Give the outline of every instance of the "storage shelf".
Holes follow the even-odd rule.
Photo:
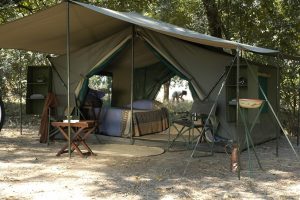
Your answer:
[[[249,89],[248,84],[247,82],[243,84],[237,84],[237,74],[236,70],[231,70],[226,81],[225,88],[226,86],[226,116],[227,122],[235,122],[236,120],[236,112],[237,102],[232,102],[232,99],[235,99],[237,96],[237,90],[236,92],[237,87],[240,88],[239,97],[239,98],[248,96],[248,91]],[[248,76],[247,67],[245,66],[241,66],[240,71],[239,78],[243,77],[244,78],[247,80],[248,80]],[[230,67],[226,67],[227,73]]]
[[[27,71],[27,82],[26,103],[26,114],[42,114],[43,109],[45,102],[46,96],[51,89],[51,82],[52,78],[51,71],[51,67],[49,66],[28,66]],[[32,98],[30,97],[35,94],[35,95],[40,95],[36,97],[38,98]]]

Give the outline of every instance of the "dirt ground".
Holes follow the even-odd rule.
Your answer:
[[[169,151],[156,156],[134,158],[119,156],[98,155],[94,157],[82,158],[75,154],[70,160],[66,154],[59,157],[54,156],[62,144],[58,142],[49,146],[39,143],[36,126],[25,130],[21,136],[17,129],[5,129],[0,132],[0,199],[112,199],[128,199],[132,200],[149,199],[300,199],[300,165],[283,136],[280,140],[280,155],[278,159],[275,155],[275,140],[257,147],[258,156],[260,157],[264,171],[260,171],[252,155],[253,171],[250,179],[247,164],[247,152],[243,152],[241,156],[242,163],[241,180],[238,180],[237,175],[229,172],[230,161],[228,156],[224,153],[217,153],[212,157],[205,157],[190,159],[191,151]],[[295,146],[298,153],[300,148]],[[185,174],[183,173],[185,168],[187,169]]]

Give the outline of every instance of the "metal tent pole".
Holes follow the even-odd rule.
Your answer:
[[[22,72],[22,66],[19,66],[20,70],[19,68],[19,77],[20,75],[19,80],[19,95],[20,111],[19,113],[20,117],[20,135],[22,135],[23,128],[22,125],[22,119],[23,121],[22,116],[22,78],[21,80]],[[19,50],[19,63],[21,63],[21,50]]]
[[[299,142],[300,132],[300,87],[299,85],[298,92],[298,119],[297,134],[297,146],[299,146]]]
[[[70,8],[69,1],[67,1],[67,35],[66,39],[67,63],[67,100],[67,109],[68,117],[67,115],[68,123],[68,150],[69,158],[71,158],[71,134],[70,117]]]
[[[300,87],[299,85],[298,92],[298,119],[297,134],[297,146],[299,146],[299,142],[300,132]]]
[[[237,101],[236,106],[236,127],[238,127],[239,119],[239,101],[240,91],[239,84],[240,68],[240,51],[239,46],[236,51],[237,55],[237,62],[236,77],[236,103]]]
[[[279,103],[280,95],[280,69],[278,64],[277,63],[277,67],[276,82],[276,113],[278,117],[279,115],[279,109],[280,101]],[[279,155],[279,141],[280,133],[279,133],[280,131],[278,125],[276,128],[276,157],[280,156]]]
[[[240,67],[240,47],[238,46],[236,50],[237,57],[237,61],[236,78],[236,136],[238,148],[238,165],[237,169],[238,173],[238,179],[240,179],[240,145],[240,139],[238,130],[239,122],[239,105],[240,89],[239,85]]]
[[[130,141],[132,145],[134,143],[133,136],[133,91],[134,75],[134,61],[135,51],[134,46],[135,42],[134,44],[135,32],[135,25],[132,25],[132,39],[131,43],[132,47],[131,62],[131,81],[130,85],[131,93],[130,100],[131,104],[130,108],[131,116],[130,123],[131,121],[130,128],[131,126],[130,131]]]

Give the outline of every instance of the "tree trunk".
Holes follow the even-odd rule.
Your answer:
[[[215,0],[202,0],[202,2],[204,6],[208,21],[209,29],[211,35],[217,37],[222,38],[222,24],[220,16],[218,10]]]
[[[163,85],[164,89],[164,93],[163,100],[165,102],[169,102],[169,95],[170,81],[169,81],[164,84]]]

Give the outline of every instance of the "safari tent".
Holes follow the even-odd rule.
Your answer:
[[[49,59],[53,66],[53,83],[52,87],[55,94],[63,97],[65,105],[70,107],[74,105],[75,96],[81,103],[87,92],[88,78],[106,71],[113,75],[112,101],[112,107],[120,107],[136,100],[154,99],[161,85],[175,75],[189,81],[191,90],[194,98],[201,100],[207,99],[213,102],[219,90],[211,90],[217,84],[216,89],[221,87],[219,80],[232,64],[234,65],[223,90],[220,95],[217,105],[217,116],[220,122],[217,134],[227,139],[236,139],[238,134],[242,134],[237,125],[236,105],[229,105],[232,100],[240,98],[262,98],[257,80],[262,84],[270,102],[276,110],[278,106],[278,95],[277,91],[278,75],[278,68],[252,63],[247,64],[229,53],[225,53],[222,49],[232,49],[238,52],[245,51],[267,55],[276,56],[279,52],[274,50],[247,45],[202,34],[153,19],[131,12],[119,12],[74,1],[67,1],[50,8],[12,22],[0,26],[0,48],[10,48],[41,52],[51,54]],[[252,136],[255,143],[260,143],[276,137],[276,125],[267,107],[262,113],[253,131]],[[249,121],[253,120],[257,111],[247,111]],[[236,77],[246,79],[246,84],[240,86]],[[252,70],[256,77],[251,76]]]

